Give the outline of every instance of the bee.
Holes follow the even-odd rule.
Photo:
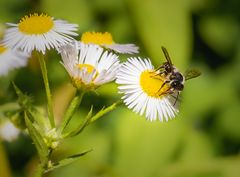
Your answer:
[[[178,97],[180,93],[184,88],[184,85],[185,81],[199,76],[201,75],[201,72],[197,70],[193,69],[187,70],[183,75],[173,64],[166,48],[165,47],[161,47],[162,50],[166,59],[166,62],[165,62],[159,67],[154,71],[156,71],[156,75],[159,75],[164,78],[164,82],[163,83],[159,89],[159,93],[163,87],[167,84],[168,84],[169,88],[161,94],[167,94],[174,95],[176,92],[177,96],[176,94],[174,105],[175,105],[178,99]]]

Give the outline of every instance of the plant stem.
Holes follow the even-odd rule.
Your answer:
[[[86,93],[83,91],[80,93],[77,91],[76,95],[72,100],[64,116],[63,121],[59,129],[61,133],[62,133],[70,121],[77,108],[78,108],[82,100],[83,96]]]
[[[15,110],[20,108],[19,104],[15,102],[11,102],[4,104],[0,105],[0,112],[5,112]]]
[[[42,176],[44,173],[44,169],[42,165],[43,164],[39,164],[38,169],[37,167],[36,173],[34,177],[42,177]]]
[[[46,94],[48,107],[48,117],[52,128],[55,128],[55,123],[54,119],[53,110],[51,94],[49,84],[47,73],[46,62],[45,64],[44,55],[40,52],[36,52],[38,53],[38,57],[42,73],[43,80],[44,82]]]
[[[49,149],[49,152],[45,160],[41,161],[39,164],[37,169],[36,170],[35,176],[33,177],[41,177],[45,174],[48,169],[49,162],[51,162],[50,160],[52,152],[53,152],[53,149]]]
[[[92,117],[90,122],[88,123],[93,123],[94,122],[100,118],[104,115],[113,110],[117,108],[117,106],[119,106],[122,102],[123,101],[118,101],[109,106],[103,109],[96,114]]]
[[[105,108],[104,108],[97,113],[93,116],[92,115],[92,107],[91,109],[86,117],[82,123],[75,129],[74,130],[64,134],[62,134],[63,139],[64,138],[66,138],[78,135],[79,134],[83,131],[85,127],[94,122],[109,112],[117,108],[118,105],[122,103],[122,101],[118,101],[109,106]]]

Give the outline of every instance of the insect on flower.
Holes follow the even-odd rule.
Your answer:
[[[159,93],[161,91],[163,87],[167,84],[168,85],[168,89],[167,89],[163,92],[161,92],[162,95],[166,94],[170,94],[175,97],[175,100],[174,105],[175,105],[177,100],[178,100],[179,93],[184,89],[184,85],[185,81],[199,76],[201,75],[200,71],[193,69],[187,70],[183,75],[173,64],[166,48],[162,46],[162,50],[164,54],[167,61],[165,62],[154,71],[156,74],[161,76],[161,78],[164,78],[164,82],[163,83],[159,89]],[[175,92],[177,94],[176,97],[174,96]]]
[[[126,106],[134,112],[141,115],[145,114],[146,119],[152,121],[158,120],[161,121],[167,121],[176,117],[176,116],[179,111],[177,105],[175,105],[178,99],[179,94],[183,89],[185,80],[191,79],[200,75],[200,72],[195,70],[190,70],[183,74],[173,65],[166,49],[162,47],[164,53],[167,61],[165,62],[159,67],[155,69],[151,62],[151,60],[147,58],[134,57],[128,58],[128,60],[122,64],[117,75],[116,83],[119,84],[119,93],[124,94],[121,98]]]

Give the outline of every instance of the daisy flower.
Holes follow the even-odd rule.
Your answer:
[[[133,44],[119,44],[114,42],[111,34],[107,32],[103,33],[99,32],[86,32],[82,34],[80,42],[87,44],[95,44],[107,49],[111,50],[118,53],[127,54],[133,54],[138,53],[139,48],[135,45]]]
[[[118,56],[110,52],[106,51],[102,48],[96,45],[86,44],[81,43],[80,45],[76,43],[68,44],[62,47],[60,51],[62,58],[63,62],[62,63],[65,68],[69,74],[72,80],[74,86],[79,89],[88,90],[94,90],[99,86],[106,83],[114,80],[116,76],[116,73],[119,67],[119,63]]]
[[[116,83],[120,84],[119,88],[119,92],[125,94],[122,98],[124,102],[128,107],[128,108],[141,115],[145,113],[147,120],[153,121],[157,119],[161,121],[167,120],[174,118],[178,110],[174,107],[172,102],[169,97],[169,94],[163,94],[171,87],[166,83],[161,89],[161,87],[164,82],[164,78],[158,74],[156,72],[149,59],[131,58],[121,66],[117,75]]]
[[[26,66],[27,64],[27,60],[29,56],[29,55],[21,51],[17,50],[11,50],[5,46],[0,44],[0,76],[3,75],[7,75],[7,74],[10,70]]]
[[[9,27],[6,32],[4,39],[4,44],[8,47],[15,49],[20,49],[26,52],[30,53],[35,49],[45,54],[46,49],[57,48],[67,43],[72,41],[74,39],[70,35],[75,36],[79,35],[73,31],[77,31],[78,25],[74,24],[70,24],[66,21],[62,20],[54,20],[54,18],[45,14],[39,14],[35,13],[28,16],[23,17],[18,24],[6,23]]]

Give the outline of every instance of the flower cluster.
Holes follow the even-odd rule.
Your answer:
[[[72,37],[79,35],[76,33],[78,25],[69,23],[63,20],[57,20],[45,14],[33,14],[24,17],[16,24],[8,23],[9,28],[6,30],[4,38],[0,47],[0,75],[6,74],[10,69],[25,66],[27,63],[27,59],[33,50],[35,50],[44,55],[46,50],[55,49],[61,54],[62,59],[61,63],[68,73],[74,86],[79,90],[89,91],[94,90],[103,84],[116,80],[116,83],[119,84],[119,92],[123,94],[122,99],[128,108],[141,115],[145,114],[147,119],[151,121],[155,120],[166,121],[175,117],[178,111],[169,97],[171,94],[167,91],[171,89],[170,84],[165,83],[166,79],[163,75],[158,73],[158,70],[155,70],[149,59],[134,58],[130,58],[124,63],[120,63],[119,58],[119,54],[134,54],[138,53],[138,47],[133,44],[121,44],[115,43],[110,33],[90,32],[83,33],[79,42]]]
[[[74,161],[92,150],[90,150],[75,154],[64,159],[56,161],[52,158],[52,154],[65,138],[76,136],[82,132],[84,128],[115,108],[122,102],[130,109],[134,112],[145,116],[147,120],[152,121],[158,120],[162,122],[172,119],[177,115],[178,110],[176,105],[179,93],[183,90],[185,80],[196,77],[198,73],[191,71],[187,75],[183,76],[172,63],[165,48],[162,48],[167,60],[164,64],[155,69],[149,58],[132,57],[128,58],[126,62],[121,63],[119,58],[121,54],[138,54],[139,48],[134,44],[122,44],[116,43],[110,33],[90,32],[84,32],[79,40],[73,38],[78,36],[77,29],[78,25],[69,23],[63,20],[56,20],[52,17],[45,14],[39,14],[35,13],[24,17],[16,24],[9,23],[3,38],[0,43],[0,75],[6,75],[10,70],[26,66],[29,58],[33,52],[36,54],[39,62],[45,88],[47,107],[47,114],[32,104],[32,99],[24,93],[13,83],[14,88],[18,97],[18,104],[9,104],[9,111],[5,112],[14,125],[9,121],[4,121],[0,122],[0,138],[9,141],[13,140],[21,133],[16,127],[24,129],[30,136],[37,150],[40,162],[37,176],[41,176],[47,172]],[[48,80],[48,74],[45,59],[46,51],[55,49],[61,56],[60,64],[62,65],[68,74],[72,84],[75,88],[76,92],[70,103],[67,107],[59,124],[55,124],[56,118],[53,111],[53,105],[52,96]],[[82,101],[83,97],[86,92],[96,91],[102,85],[114,81],[117,83],[119,92],[123,101],[118,101],[107,107],[104,107],[97,112],[91,107],[87,115],[75,126],[67,128]]]

